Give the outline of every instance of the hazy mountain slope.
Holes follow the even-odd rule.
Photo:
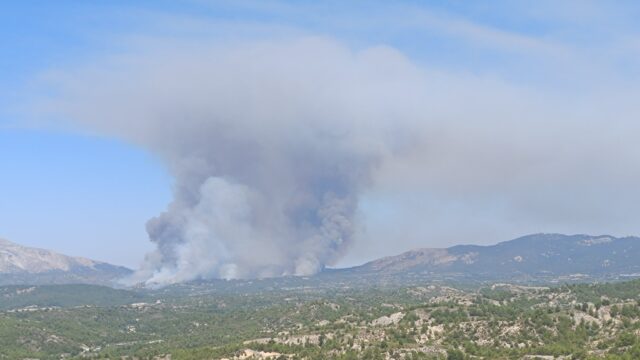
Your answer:
[[[132,273],[130,269],[84,258],[67,256],[52,251],[22,246],[0,238],[0,285],[5,284],[64,284],[77,283],[100,284],[110,284],[113,280]]]
[[[353,273],[375,273],[394,274],[405,273],[460,274],[469,277],[493,279],[528,278],[572,276],[606,277],[627,276],[631,274],[640,274],[640,238],[634,237],[617,238],[610,236],[543,234],[535,234],[489,246],[461,245],[443,249],[419,249],[406,252],[400,255],[382,258],[348,270]]]

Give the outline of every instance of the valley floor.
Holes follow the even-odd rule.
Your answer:
[[[0,288],[0,359],[54,359],[67,358],[152,359],[499,359],[640,359],[640,280],[620,283],[591,285],[585,284],[544,287],[496,284],[473,288],[451,287],[440,284],[417,286],[360,287],[343,285],[334,287],[292,286],[279,288],[255,284],[221,290],[214,284],[203,283],[169,288],[157,291],[128,291],[78,285],[41,287],[16,286]],[[99,304],[91,293],[102,291]]]

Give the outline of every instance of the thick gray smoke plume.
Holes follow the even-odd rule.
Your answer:
[[[527,88],[489,76],[415,66],[395,50],[383,47],[354,51],[327,39],[306,38],[225,46],[175,44],[171,49],[156,49],[100,61],[92,67],[56,74],[53,110],[94,132],[125,139],[161,157],[175,179],[174,198],[165,212],[147,222],[149,237],[157,246],[131,281],[158,285],[198,278],[240,278],[310,274],[336,262],[352,243],[356,232],[360,197],[382,198],[373,231],[356,244],[361,249],[381,246],[378,256],[403,251],[402,239],[415,236],[414,246],[431,246],[440,239],[450,246],[454,242],[489,242],[538,231],[636,233],[637,183],[640,178],[636,95],[635,84],[604,91],[597,85],[576,95],[572,87],[565,91],[553,85]],[[401,195],[394,209],[394,194]]]
[[[243,278],[312,274],[337,261],[352,241],[359,196],[371,181],[372,173],[383,157],[395,148],[402,135],[394,131],[394,121],[403,121],[405,101],[397,102],[394,108],[388,108],[389,98],[398,98],[397,84],[412,76],[413,68],[394,51],[383,48],[356,53],[324,40],[306,39],[279,45],[264,43],[240,47],[188,52],[189,56],[141,56],[116,60],[110,71],[88,69],[79,77],[84,81],[67,81],[65,91],[75,99],[66,112],[98,132],[117,135],[147,148],[164,158],[175,178],[174,199],[165,212],[147,222],[148,237],[158,246],[132,280],[159,285],[199,278]],[[92,104],[109,111],[103,115]],[[79,97],[86,106],[78,106]]]

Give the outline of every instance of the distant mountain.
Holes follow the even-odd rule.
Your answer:
[[[555,234],[534,234],[489,246],[467,245],[459,245],[444,249],[420,249],[409,251],[399,255],[378,259],[357,267],[343,270],[349,274],[375,274],[379,275],[420,274],[426,277],[450,279],[546,281],[558,282],[585,279],[610,279],[634,277],[640,277],[640,238],[636,237],[617,238],[612,236],[568,235]]]
[[[626,279],[640,276],[640,237],[630,237],[548,234],[534,234],[488,246],[472,245],[460,245],[447,248],[427,248],[412,250],[396,256],[385,257],[359,266],[345,269],[327,269],[316,276],[303,278],[293,277],[248,281],[216,281],[216,288],[238,287],[245,283],[268,287],[285,287],[314,284],[318,286],[334,286],[339,283],[348,286],[363,284],[423,283],[427,281],[490,282],[550,283]],[[0,285],[83,284],[113,285],[115,280],[133,273],[130,269],[84,258],[66,256],[51,251],[21,246],[0,238]]]
[[[72,284],[77,283],[110,285],[114,280],[132,273],[130,269],[123,267],[79,257],[71,257],[47,250],[22,246],[0,238],[0,285],[15,284]]]

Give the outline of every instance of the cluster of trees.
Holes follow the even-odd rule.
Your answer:
[[[485,289],[468,291],[463,295],[442,296],[437,290],[429,294],[409,288],[371,289],[310,289],[284,291],[268,290],[249,292],[166,297],[158,304],[150,294],[143,295],[149,306],[124,306],[121,302],[140,299],[136,294],[98,289],[103,298],[84,305],[61,295],[56,299],[68,299],[58,308],[46,311],[0,312],[0,359],[29,358],[52,359],[81,357],[85,345],[94,348],[92,356],[96,358],[118,358],[129,355],[144,359],[171,353],[173,359],[190,359],[232,357],[247,348],[284,354],[294,359],[425,359],[519,358],[527,354],[550,355],[570,355],[575,359],[640,359],[640,343],[636,335],[640,329],[640,280],[623,284],[569,285],[547,290],[514,291]],[[306,334],[320,335],[320,343],[286,344],[275,340]],[[405,315],[398,323],[372,327],[372,320],[401,310]],[[598,321],[578,321],[576,313],[593,315]],[[606,321],[597,314],[604,306],[613,319]],[[272,337],[270,342],[245,344],[245,340]],[[434,335],[431,327],[439,327],[444,332]],[[429,297],[437,295],[444,299],[433,303]],[[53,288],[53,294],[61,294],[63,289]],[[36,298],[48,299],[40,293],[35,293]],[[550,298],[556,299],[553,304],[547,303]],[[422,351],[425,346],[434,351]]]

